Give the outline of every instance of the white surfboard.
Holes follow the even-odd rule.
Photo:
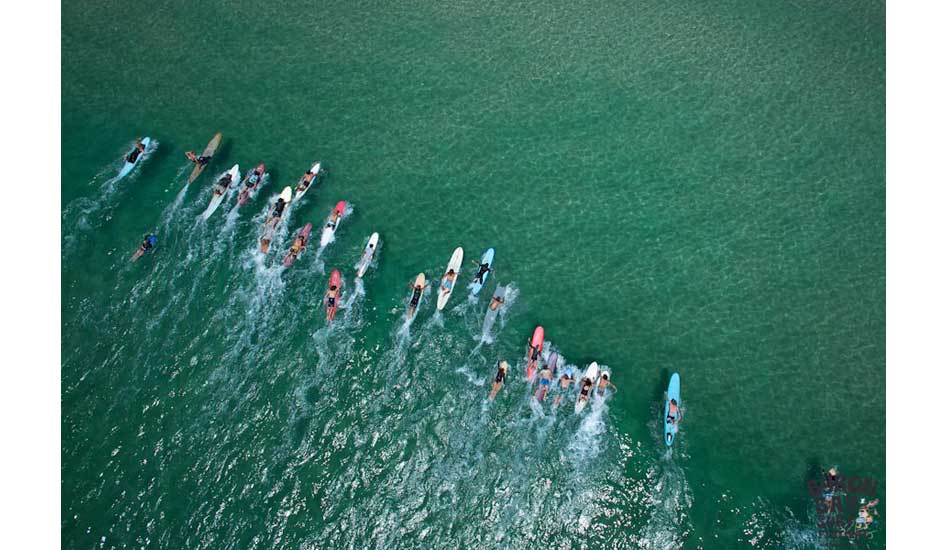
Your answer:
[[[463,259],[463,248],[458,246],[455,250],[447,266],[446,270],[439,288],[439,293],[437,303],[437,310],[441,311],[445,306],[451,296],[454,289],[460,279],[459,272]],[[455,274],[454,280],[450,282],[446,282],[446,277],[451,269]]]
[[[575,413],[579,413],[583,410],[587,403],[593,396],[595,392],[599,368],[598,364],[595,362],[591,362],[580,382],[582,384],[584,379],[588,379],[593,383],[589,392],[587,400],[581,400],[579,395],[578,400],[575,405]]]
[[[296,201],[302,198],[307,192],[311,188],[316,184],[316,180],[320,170],[320,162],[316,162],[308,172],[309,173],[314,174],[315,177],[311,180],[310,184],[302,191],[296,191],[293,201]],[[298,182],[298,186],[301,184]]]
[[[361,279],[372,262],[377,246],[379,237],[378,233],[374,232],[369,239],[357,268],[357,277]]]
[[[217,194],[218,184],[216,180],[213,190],[213,196],[206,210],[202,215],[202,219],[206,220],[212,215],[227,196],[239,185],[240,179],[239,165],[235,164],[225,173],[231,177],[230,185],[222,192]]]

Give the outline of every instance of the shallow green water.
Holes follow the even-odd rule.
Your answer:
[[[62,539],[64,547],[263,548],[452,548],[463,546],[518,548],[810,548],[821,544],[804,480],[820,465],[875,478],[884,496],[885,183],[884,178],[884,4],[872,2],[610,2],[568,6],[535,2],[255,3],[202,4],[178,3],[63,3],[62,288]],[[572,365],[609,364],[620,391],[582,415],[529,404],[522,347],[537,323]],[[407,283],[419,270],[437,278],[456,245],[465,247],[467,261],[494,245],[497,270],[476,304],[460,288],[441,316],[430,291],[409,330],[402,325]],[[326,178],[287,213],[285,230],[266,259],[254,251],[267,202],[317,160],[325,162]],[[254,201],[230,214],[233,198],[206,223],[195,220],[208,203],[213,178],[236,162],[245,170],[266,161],[271,181]],[[333,243],[318,256],[313,246],[286,272],[273,265],[306,221],[319,225],[339,199],[353,204]],[[671,454],[659,439],[662,392],[673,371],[682,374],[685,423]],[[186,189],[187,149],[201,149],[216,130],[225,132],[226,145],[202,178]],[[498,281],[518,289],[487,343],[477,343],[489,294]],[[326,329],[320,300],[332,268],[343,270],[347,293],[336,324]],[[110,181],[137,135],[151,135],[159,145],[128,179]],[[369,233],[383,236],[377,264],[358,294],[353,267]],[[496,360],[512,362],[512,377],[494,405],[485,400]],[[159,232],[159,248],[134,265],[127,261],[146,231]],[[885,517],[878,517],[869,546],[883,547]]]

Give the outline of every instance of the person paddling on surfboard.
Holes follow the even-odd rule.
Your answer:
[[[568,391],[569,387],[573,385],[575,381],[573,371],[571,371],[569,376],[567,373],[562,374],[560,381],[560,391],[555,397],[554,406],[557,407],[562,399],[562,394]]]
[[[489,398],[489,400],[493,400],[504,384],[507,375],[508,365],[506,361],[500,361],[494,380]]]
[[[331,312],[336,304],[336,301],[339,296],[339,288],[335,285],[330,285],[327,291],[325,296],[327,309],[327,316],[326,318],[327,322],[331,321]]]
[[[419,285],[415,284],[415,281],[411,281],[408,285],[413,291],[410,301],[410,315],[411,317],[418,305],[421,296],[423,291],[431,284],[427,282],[423,285]]]
[[[185,154],[188,159],[199,166],[203,166],[207,164],[210,160],[211,156],[198,156],[192,151],[187,151]]]
[[[281,217],[284,209],[286,205],[286,201],[280,196],[275,203],[273,207],[269,218],[265,224],[265,226],[269,224],[275,226]]]
[[[219,180],[216,185],[214,191],[214,196],[219,196],[223,194],[227,190],[231,183],[232,177],[230,171],[223,176]]]
[[[613,383],[609,381],[609,373],[604,372],[601,377],[596,391],[597,395],[602,397],[605,395],[608,385],[616,391],[617,387]],[[671,413],[674,411],[671,405]]]
[[[534,363],[539,362],[542,349],[541,345],[534,347],[531,346],[531,342],[529,339],[529,346],[530,352],[529,363]]]
[[[506,302],[501,296],[493,296],[490,303],[490,310],[495,311],[502,305]]]
[[[543,364],[539,373],[539,383],[540,385],[537,397],[539,402],[543,402],[546,396],[551,384],[553,376],[549,364]]]
[[[308,172],[303,175],[296,189],[296,193],[302,193],[307,190],[307,189],[312,182],[316,175],[312,172]]]
[[[669,403],[669,411],[666,420],[667,423],[672,425],[675,427],[681,419],[682,415],[679,409],[678,404],[676,399],[671,399]]]
[[[442,281],[442,291],[443,293],[451,291],[453,285],[456,277],[456,273],[453,269],[449,269]]]
[[[474,280],[480,284],[484,284],[484,277],[492,271],[488,263],[479,263],[472,259],[472,263],[477,266],[478,266],[478,270],[475,276]]]
[[[298,235],[291,247],[290,252],[295,260],[306,245],[307,239],[306,235]]]
[[[135,261],[155,246],[157,239],[155,235],[150,233],[145,235],[143,242],[135,253],[130,260]]]
[[[135,163],[140,154],[145,151],[145,147],[140,138],[136,139],[135,147],[129,154],[125,160],[129,163]]]
[[[335,208],[329,218],[326,225],[327,228],[335,229],[336,226],[341,216],[341,215]]]
[[[250,189],[254,188],[263,176],[263,171],[260,167],[256,167],[248,177],[245,181],[245,186]]]
[[[582,380],[582,384],[579,397],[577,402],[581,402],[589,400],[591,390],[593,386],[593,382],[586,377]]]

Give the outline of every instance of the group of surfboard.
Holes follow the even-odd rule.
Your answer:
[[[256,196],[258,190],[269,181],[265,163],[260,163],[241,180],[239,164],[235,164],[217,179],[212,189],[212,195],[208,206],[200,216],[202,220],[208,220],[228,197],[237,190],[236,208],[241,207]],[[323,172],[320,162],[316,162],[299,180],[295,188],[285,187],[269,206],[260,237],[260,252],[267,255],[276,232],[284,221],[286,207],[301,200],[315,183]],[[219,148],[223,138],[222,132],[217,132],[199,156],[189,150],[185,156],[195,164],[186,184],[191,184],[202,174]],[[297,233],[282,262],[284,268],[289,268],[304,251],[309,243],[314,224],[307,222]],[[334,268],[331,272],[325,297],[327,323],[332,322],[336,313],[342,287],[342,278],[340,272]],[[348,206],[345,201],[339,201],[329,215],[321,233],[320,246],[325,247],[332,241]],[[133,171],[140,162],[151,140],[147,137],[137,140],[134,148],[125,159],[117,179],[124,177]],[[361,278],[370,266],[379,240],[379,233],[373,233],[369,238],[357,268],[357,277]],[[156,234],[148,234],[130,260],[134,261],[155,247],[157,240]]]
[[[592,398],[605,399],[608,388],[616,389],[610,378],[609,370],[592,361],[577,382],[572,367],[565,366],[560,378],[556,379],[561,356],[552,350],[543,355],[544,328],[537,325],[527,347],[526,379],[529,384],[538,386],[533,396],[539,403],[545,401],[556,380],[554,406],[558,407],[564,394],[579,386],[574,412],[580,413]],[[239,166],[235,164],[217,180],[213,188],[211,201],[201,216],[206,221],[236,188],[240,187],[237,200],[237,208],[248,202],[267,181],[266,167],[262,162],[241,180]],[[300,179],[295,189],[285,187],[269,208],[260,239],[260,249],[263,254],[268,252],[275,233],[282,222],[285,207],[300,200],[323,173],[318,161]],[[665,398],[664,415],[664,442],[671,447],[682,416],[678,372],[671,376]],[[454,250],[439,284],[436,309],[442,311],[451,297],[459,278],[464,256],[463,247]],[[188,185],[200,176],[220,146],[223,133],[217,132],[199,157],[190,151],[185,154],[195,165],[188,179]],[[327,323],[332,322],[336,314],[342,291],[342,277],[338,270],[332,269],[324,299]],[[493,269],[495,250],[489,247],[478,262],[472,262],[478,267],[469,286],[472,295],[477,297]],[[298,231],[290,248],[284,257],[282,265],[289,268],[304,251],[309,242],[313,226],[308,222]],[[319,245],[324,248],[331,242],[346,210],[346,201],[339,201],[326,219]],[[415,318],[423,292],[430,284],[424,273],[419,273],[409,285],[411,291],[406,312],[407,322]],[[117,179],[124,177],[133,171],[141,161],[151,141],[148,136],[135,141],[135,147],[126,157]],[[487,334],[507,296],[507,286],[499,284],[491,298],[483,326],[483,334]],[[373,233],[369,238],[357,267],[357,278],[362,278],[371,263],[378,245],[379,233]],[[500,360],[489,397],[492,401],[504,385],[509,367],[507,361]],[[132,258],[134,262],[156,245],[156,235],[148,234]]]

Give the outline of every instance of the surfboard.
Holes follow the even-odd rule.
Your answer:
[[[526,376],[528,381],[531,382],[535,375],[541,355],[544,338],[544,330],[542,326],[537,326],[534,331],[527,354],[527,363]]]
[[[591,362],[580,382],[583,384],[583,380],[586,379],[590,380],[592,384],[591,388],[588,394],[588,399],[582,401],[580,394],[578,395],[578,399],[575,405],[575,413],[580,413],[584,408],[589,400],[593,395],[595,391],[599,367],[596,362]]]
[[[310,174],[314,174],[314,178],[309,182],[303,190],[300,190],[300,186],[304,185],[303,176],[298,182],[293,201],[300,200],[309,190],[315,184],[320,171],[320,162],[316,162],[307,173]]]
[[[357,277],[362,278],[372,261],[377,247],[379,236],[375,231],[370,237],[359,263],[357,269]]]
[[[455,249],[448,264],[439,289],[439,294],[437,302],[437,310],[441,311],[444,308],[452,294],[455,286],[458,281],[458,276],[464,254],[462,246]],[[454,280],[448,282],[447,277],[450,271],[455,272]]]
[[[335,233],[342,221],[346,206],[346,201],[339,201],[328,218],[321,235],[320,246],[323,247],[327,246],[333,239]],[[335,223],[331,221],[334,212],[340,214]]]
[[[212,191],[213,195],[206,210],[202,215],[202,219],[207,220],[217,209],[223,201],[237,185],[240,178],[239,164],[235,164],[216,183]],[[230,176],[230,179],[223,190],[218,189],[226,176]]]
[[[213,157],[222,140],[223,136],[222,132],[217,132],[213,137],[200,156],[207,157]],[[192,183],[204,170],[210,162],[209,158],[209,162],[203,165],[196,165],[188,179],[187,183]]]
[[[483,274],[481,279],[475,278],[472,283],[471,290],[472,295],[477,295],[480,291],[490,275],[492,275],[490,271],[484,274]],[[489,248],[484,253],[479,264],[488,264],[489,270],[492,266],[495,252],[494,248]],[[476,268],[476,273],[478,273],[478,268]]]
[[[150,137],[143,137],[141,141],[144,150],[139,153],[133,162],[128,162],[128,155],[124,158],[126,159],[116,178],[117,179],[121,179],[130,173],[141,161],[146,153],[151,142]]]
[[[669,413],[670,401],[676,399],[678,407],[682,408],[682,402],[680,398],[680,378],[678,373],[673,373],[670,379],[666,395],[664,411],[664,439],[667,446],[672,446],[676,434],[678,430],[678,424],[672,423],[669,419]]]
[[[290,267],[294,262],[304,251],[309,241],[310,234],[312,230],[312,223],[308,222],[298,233],[291,245],[291,249],[289,249],[283,260],[283,267]],[[304,241],[303,245],[295,256],[293,253],[293,245],[300,236],[304,237]]]

